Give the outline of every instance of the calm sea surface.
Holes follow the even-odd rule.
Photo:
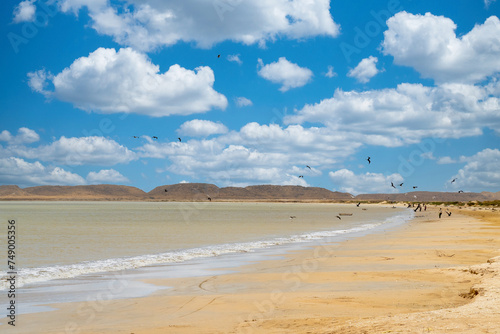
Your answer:
[[[166,263],[179,263],[198,258],[214,257],[225,254],[244,252],[297,242],[302,242],[373,229],[390,223],[397,219],[407,220],[412,215],[405,210],[371,206],[359,207],[349,204],[255,203],[209,203],[105,202],[0,202],[0,248],[4,258],[0,267],[0,276],[6,276],[7,228],[8,220],[16,219],[16,263],[18,274],[18,287],[31,283],[42,282],[100,272],[107,272]],[[352,216],[341,216],[341,220],[335,217],[340,213],[352,213]]]

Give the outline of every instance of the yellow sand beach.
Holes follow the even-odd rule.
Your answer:
[[[290,252],[283,258],[271,257],[267,260],[238,268],[231,274],[215,271],[209,276],[179,279],[147,280],[151,283],[172,288],[161,290],[148,297],[87,303],[70,303],[54,305],[58,310],[21,316],[13,333],[125,333],[129,334],[178,333],[434,333],[500,333],[500,216],[498,212],[475,209],[459,210],[451,208],[453,215],[438,219],[437,208],[428,207],[427,211],[417,212],[414,220],[402,227],[338,243],[324,244],[309,249]]]

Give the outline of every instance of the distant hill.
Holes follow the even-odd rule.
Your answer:
[[[354,197],[350,193],[334,192],[323,188],[315,187],[262,185],[243,187],[226,187],[220,188],[216,185],[203,183],[184,183],[159,186],[147,193],[138,188],[120,185],[55,186],[42,186],[22,188],[15,185],[6,185],[0,186],[0,200],[76,200],[139,201],[286,201],[290,202],[297,201],[307,202],[364,201],[427,202],[459,202],[500,200],[500,192],[465,193],[437,192],[418,191],[405,193],[385,194],[362,194]]]
[[[490,200],[500,200],[500,191],[495,193],[491,192],[482,192],[481,194],[483,195]]]
[[[196,183],[186,183],[184,184],[167,185],[158,187],[148,193],[149,199],[162,200],[205,201],[210,200],[228,201],[235,200],[254,200],[263,201],[268,200],[291,201],[322,200],[343,200],[352,199],[351,195],[346,193],[333,192],[323,188],[313,187],[291,186],[266,185],[250,186],[244,188],[236,187],[232,187],[220,188],[212,184]]]
[[[197,183],[181,183],[183,184],[166,185],[157,187],[147,193],[147,198],[154,200],[179,201],[208,201],[208,197],[213,196],[219,192],[219,188],[213,184]]]
[[[0,198],[8,197],[27,196],[29,195],[23,190],[16,185],[2,185],[4,186],[0,186]]]
[[[8,185],[4,186],[0,186],[0,200],[139,200],[143,199],[146,193],[140,189],[134,187],[119,185],[110,185],[104,184],[102,185],[70,186],[44,186],[30,187],[22,189],[17,186]]]

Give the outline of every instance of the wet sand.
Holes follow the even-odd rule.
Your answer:
[[[31,333],[209,333],[448,333],[500,333],[500,216],[498,212],[452,210],[452,215],[438,219],[437,209],[428,207],[427,212],[417,212],[413,221],[401,227],[338,243],[321,244],[309,249],[289,252],[285,257],[271,257],[267,260],[237,268],[234,273],[220,273],[215,269],[212,275],[179,279],[158,279],[146,281],[157,285],[172,287],[141,298],[58,304],[55,311],[19,316],[15,330],[8,328],[8,332]],[[0,327],[0,332],[6,329],[5,325]]]

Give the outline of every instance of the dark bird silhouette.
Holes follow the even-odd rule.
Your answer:
[[[212,200],[211,197],[207,196],[207,198],[210,202]]]
[[[178,139],[180,143],[182,141],[180,137]]]
[[[418,186],[413,186],[413,190],[414,189],[418,188]]]
[[[290,219],[292,219],[296,218],[296,216],[290,216]]]
[[[341,218],[338,214],[336,217],[337,218],[340,220],[341,220]]]
[[[221,55],[219,53],[217,57],[220,58]]]
[[[158,137],[156,136],[151,137],[154,139],[158,139]]]
[[[421,205],[419,202],[418,206],[414,209],[414,213],[415,212],[420,209],[421,212]]]
[[[311,168],[308,164],[306,167],[310,169],[311,169]]]
[[[140,138],[137,136],[133,136],[133,138]]]
[[[299,178],[303,178],[305,176],[301,175],[300,174]]]
[[[393,183],[394,182],[391,182],[391,186],[394,188],[396,188]]]
[[[371,164],[371,160],[370,159],[372,158],[368,157],[367,160],[369,164]]]
[[[399,186],[402,187],[404,183],[400,183]]]
[[[455,182],[457,178],[455,178],[450,182],[453,183]]]
[[[359,201],[356,205],[358,208],[360,206],[360,202]]]
[[[168,192],[168,190],[166,189],[163,190],[166,192]]]
[[[458,193],[463,193],[464,191],[463,190],[459,190]]]

